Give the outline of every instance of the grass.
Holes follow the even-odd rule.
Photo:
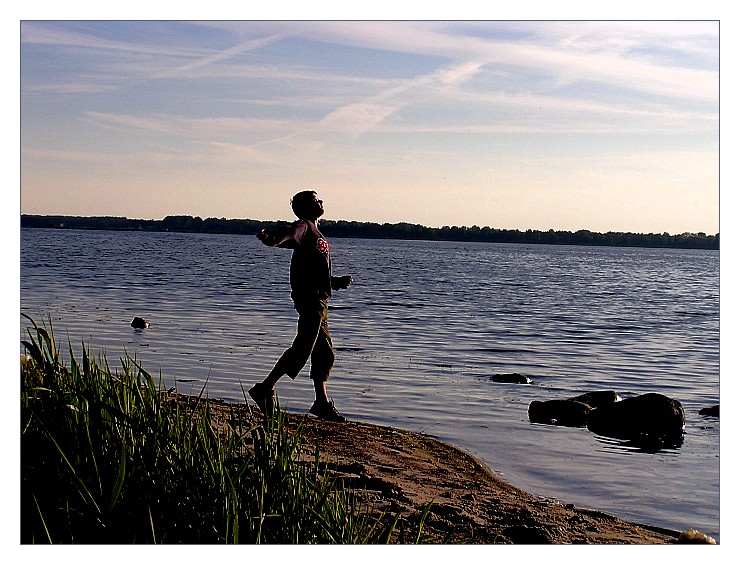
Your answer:
[[[21,369],[21,543],[214,544],[250,543],[287,544],[333,543],[342,544],[389,543],[392,539],[420,543],[426,508],[413,532],[397,531],[399,517],[376,513],[362,501],[362,497],[321,468],[318,450],[308,464],[297,457],[303,444],[300,432],[287,432],[287,414],[279,410],[274,418],[255,425],[233,417],[224,431],[214,428],[207,398],[173,401],[141,365],[131,358],[121,359],[121,367],[112,372],[104,356],[93,357],[83,343],[81,363],[69,345],[68,364],[62,363],[50,322],[42,327],[26,315],[32,326],[24,343],[28,359]]]

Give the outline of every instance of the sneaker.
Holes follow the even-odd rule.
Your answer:
[[[274,391],[273,389],[268,389],[263,383],[258,383],[251,388],[248,392],[250,396],[254,401],[262,412],[266,415],[272,414],[275,408]]]
[[[317,400],[313,404],[309,411],[312,414],[317,417],[328,421],[339,422],[345,422],[346,418],[339,414],[334,405],[333,401],[325,402],[321,402]]]

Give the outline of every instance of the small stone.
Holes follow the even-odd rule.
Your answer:
[[[692,528],[686,530],[680,534],[677,540],[677,543],[684,544],[716,544],[716,540],[713,538],[696,530]]]

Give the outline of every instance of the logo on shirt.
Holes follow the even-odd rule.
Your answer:
[[[330,248],[328,243],[325,239],[321,238],[320,237],[317,241],[317,250],[323,254],[328,255],[330,254]]]

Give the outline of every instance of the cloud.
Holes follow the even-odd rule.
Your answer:
[[[479,22],[277,22],[190,22],[194,26],[202,26],[246,37],[223,49],[165,45],[160,41],[147,43],[106,39],[41,22],[23,22],[21,26],[21,43],[54,45],[59,48],[77,48],[164,57],[159,64],[152,63],[154,76],[168,77],[210,66],[288,38],[301,38],[312,41],[373,50],[436,57],[450,65],[440,79],[446,81],[466,80],[483,66],[514,65],[527,68],[562,85],[580,81],[587,81],[630,88],[642,92],[703,99],[716,99],[718,71],[681,66],[674,61],[701,55],[708,57],[717,56],[718,27],[710,22],[611,22],[488,22],[491,31],[485,36],[469,33],[483,24]],[[298,67],[288,64],[277,67],[253,66],[242,61],[236,67],[211,69],[220,73],[246,72],[271,73],[274,78],[284,73],[287,80],[296,74]],[[669,50],[674,54],[672,62],[654,53]],[[513,29],[521,36],[521,40],[504,39]],[[176,65],[171,57],[187,60],[185,64]]]
[[[317,131],[330,131],[348,134],[355,137],[374,129],[396,110],[394,106],[361,102],[340,107],[325,116],[316,126]]]
[[[72,31],[51,23],[23,21],[20,29],[21,43],[29,44],[52,45],[59,49],[64,48],[86,49],[101,51],[116,51],[140,54],[176,56],[180,57],[185,56],[190,57],[202,54],[202,50],[189,47],[183,48],[154,44],[104,39],[91,34]]]
[[[85,119],[89,122],[102,127],[111,127],[129,131],[156,134],[175,134],[190,137],[201,138],[207,134],[211,136],[226,137],[233,135],[246,133],[283,131],[293,129],[293,122],[286,120],[259,118],[224,117],[210,118],[202,118],[172,114],[154,114],[147,116],[141,116],[126,114],[95,112],[85,112]]]
[[[718,68],[710,70],[692,68],[691,64],[678,65],[677,60],[690,60],[698,54],[716,58],[718,35],[717,25],[672,25],[667,22],[580,22],[576,25],[554,22],[511,23],[511,27],[522,34],[522,40],[497,39],[494,34],[487,38],[463,35],[450,23],[381,22],[374,25],[352,24],[326,24],[327,39],[368,47],[449,58],[458,64],[453,68],[465,80],[466,71],[475,74],[483,65],[527,68],[562,85],[578,82],[594,82],[639,92],[714,101],[718,94]],[[670,48],[675,58],[669,61],[652,53]],[[509,28],[508,22],[493,22],[493,27],[502,30]],[[455,78],[448,72],[443,78]]]
[[[282,33],[278,33],[265,37],[243,41],[226,49],[217,51],[204,57],[200,57],[188,64],[169,69],[158,74],[156,78],[170,78],[189,74],[189,72],[200,67],[208,66],[231,58],[249,51],[257,49],[284,38],[286,34]]]

